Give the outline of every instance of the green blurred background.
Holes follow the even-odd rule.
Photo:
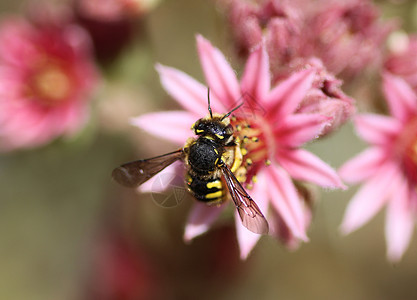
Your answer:
[[[161,87],[154,66],[156,62],[175,67],[202,81],[202,75],[195,48],[195,33],[201,33],[232,58],[232,53],[223,19],[212,0],[165,0],[138,24],[133,42],[116,60],[102,67],[103,81],[94,101],[91,121],[82,134],[71,141],[57,141],[40,149],[4,154],[0,157],[0,299],[201,299],[417,299],[417,241],[415,237],[401,262],[393,265],[385,257],[384,212],[360,230],[346,237],[340,235],[338,229],[346,204],[357,188],[341,191],[322,190],[315,208],[314,219],[309,233],[310,241],[294,252],[289,252],[271,237],[263,237],[247,261],[240,261],[232,220],[225,217],[216,224],[215,229],[186,246],[182,240],[182,232],[193,199],[187,199],[174,208],[161,208],[147,195],[140,195],[116,185],[109,177],[113,168],[123,162],[171,151],[176,146],[157,139],[129,125],[128,118],[147,112],[177,108]],[[337,133],[307,147],[336,168],[366,146],[357,139],[350,123]],[[118,244],[121,256],[125,256],[125,244],[137,261],[132,283],[137,289],[136,296],[128,298],[121,291],[106,296],[107,283],[124,278],[102,279],[106,272],[118,276],[118,257],[113,268],[111,262],[115,255],[106,256],[107,244]],[[404,1],[378,1],[387,16],[401,17],[408,31],[417,29],[417,6],[414,0]],[[21,12],[22,1],[1,0],[0,7],[2,15]]]

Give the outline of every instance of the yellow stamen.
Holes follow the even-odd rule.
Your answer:
[[[51,65],[43,68],[38,72],[34,78],[34,83],[35,93],[38,93],[40,97],[44,98],[47,104],[52,104],[58,103],[62,100],[66,99],[69,95],[71,91],[71,83],[69,78],[65,72],[61,68],[57,66]]]

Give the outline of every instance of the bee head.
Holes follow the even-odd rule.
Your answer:
[[[207,136],[219,142],[227,143],[233,135],[233,127],[227,122],[220,117],[216,116],[212,118],[204,118],[200,119],[193,125],[193,129],[196,135],[201,136]]]

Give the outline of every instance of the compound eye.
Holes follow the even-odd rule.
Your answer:
[[[229,124],[228,126],[223,129],[223,133],[222,135],[226,138],[230,137],[233,133],[233,127]]]

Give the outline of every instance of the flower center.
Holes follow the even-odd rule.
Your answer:
[[[49,106],[54,106],[63,101],[67,99],[70,94],[71,90],[71,83],[70,79],[68,75],[63,68],[55,64],[47,64],[37,70],[32,79],[31,85],[31,89],[36,98],[42,101],[42,104]]]
[[[243,158],[242,161],[242,166],[246,171],[246,178],[245,182],[250,188],[251,183],[257,181],[255,176],[261,167],[270,164],[270,157],[273,152],[273,143],[272,132],[266,121],[259,117],[242,118],[234,115],[231,119],[231,123],[235,130],[235,136],[238,141],[240,141],[240,146]]]
[[[412,184],[417,185],[417,118],[414,118],[408,122],[408,123],[404,128],[395,145],[396,147],[395,152],[398,156],[402,162],[402,165],[405,173]]]

